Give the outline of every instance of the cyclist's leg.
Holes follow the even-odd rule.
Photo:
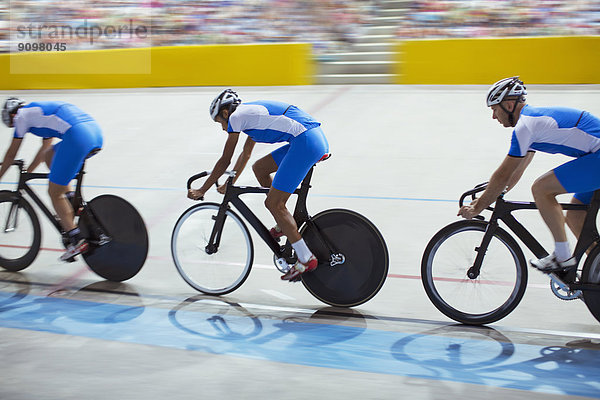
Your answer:
[[[71,168],[69,166],[71,156],[71,152],[68,145],[65,145],[62,141],[54,145],[53,150],[47,153],[48,165],[50,169],[48,192],[53,206],[59,217],[63,229],[67,232],[75,229],[74,218],[74,213],[72,208],[65,195],[70,189],[70,183],[72,176],[69,172]]]
[[[298,232],[298,228],[293,216],[286,207],[286,203],[291,194],[271,187],[264,204],[273,216],[278,226],[286,237],[293,243],[301,239],[300,235]]]
[[[600,174],[594,173],[600,169],[600,152],[596,152],[565,163],[554,169],[554,173],[557,179],[564,188],[566,193],[575,193],[571,203],[590,204],[594,191],[600,188]],[[586,215],[586,211],[568,211],[566,214],[566,221],[576,237],[579,237],[583,224]]]
[[[67,252],[76,253],[69,256],[65,253],[61,259],[68,259],[80,252],[85,248],[79,231],[74,222],[74,212],[72,207],[65,195],[70,189],[69,184],[79,171],[89,153],[94,149],[102,147],[102,138],[100,130],[97,124],[90,122],[73,126],[63,137],[62,141],[55,146],[54,156],[51,163],[48,192],[54,208],[59,216],[62,227],[67,232],[73,248]]]
[[[583,210],[568,210],[565,217],[567,225],[578,240],[582,230],[587,211]],[[572,204],[590,204],[592,196],[594,192],[587,192],[581,193],[575,193],[571,201]]]
[[[286,201],[302,181],[312,166],[320,160],[322,156],[328,152],[328,144],[320,127],[316,127],[305,132],[292,140],[290,144],[279,149],[272,153],[273,160],[277,163],[278,168],[265,204],[278,223],[280,221],[284,224],[279,226],[288,239],[293,243],[301,238],[296,225],[295,221],[285,205]]]
[[[66,199],[65,194],[71,190],[68,181],[65,185],[54,183],[51,179],[49,182],[48,191],[52,204],[60,219],[61,224],[66,233],[76,227],[73,221],[73,212],[72,208]],[[52,170],[53,161],[57,153],[60,153],[62,159],[64,151],[60,151],[62,142],[59,142],[53,146],[44,153],[44,160],[50,170]],[[53,180],[57,180],[54,175]],[[61,183],[65,180],[60,179]]]
[[[255,175],[260,185],[264,187],[271,187],[273,181],[272,174],[277,171],[279,165],[289,149],[290,145],[286,144],[255,162],[252,167]],[[276,239],[279,240],[284,234],[279,226],[275,225],[270,231],[271,236]]]
[[[292,215],[287,209],[285,202],[302,181],[312,166],[320,160],[322,156],[328,152],[328,144],[320,128],[317,127],[305,132],[291,141],[289,148],[280,163],[265,204],[276,220],[283,233],[287,236],[297,254],[299,262],[281,278],[287,280],[295,280],[303,272],[312,270],[317,267],[318,262],[306,245],[298,231],[296,223]]]
[[[60,146],[59,147],[60,142],[46,150],[44,154],[44,160],[49,170],[51,168],[52,162],[53,159],[56,151]]]
[[[289,269],[281,278],[285,280],[293,281],[298,280],[300,275],[305,272],[314,270],[318,266],[318,262],[316,258],[304,241],[298,231],[298,227],[293,216],[286,207],[286,203],[292,193],[279,190],[272,186],[266,198],[265,204],[269,211],[270,211],[282,232],[287,237],[293,248],[296,254],[298,262]]]
[[[60,146],[60,142],[53,146],[46,150],[46,151],[44,155],[44,161],[49,169],[51,169],[52,162],[55,153]],[[66,196],[68,201],[72,204],[72,201],[75,195],[75,193],[72,188],[70,184],[69,184],[66,192],[65,195]]]
[[[562,208],[558,203],[555,196],[564,193],[577,193],[582,195],[600,188],[600,175],[588,173],[600,169],[600,152],[596,152],[566,163],[545,174],[534,183],[532,190],[537,205],[544,220],[550,229],[556,244],[555,250],[557,262],[565,262],[570,255],[570,249],[567,241],[565,225],[566,220]],[[571,214],[570,227],[580,230],[576,221],[582,217],[580,213],[578,218],[575,214]]]
[[[284,192],[291,193],[295,190],[305,177],[311,167],[321,159],[330,150],[326,139],[320,127],[316,127],[305,132],[291,141],[289,145],[284,146],[276,150],[271,154],[278,167],[277,172],[274,177],[272,187]]]
[[[260,185],[264,187],[271,187],[273,179],[272,180],[271,174],[277,171],[279,164],[289,149],[290,144],[288,144],[277,149],[271,153],[263,157],[255,162],[252,167],[254,173]]]
[[[561,183],[557,178],[554,171],[549,171],[537,179],[532,186],[532,192],[537,206],[541,215],[552,234],[555,242],[567,242],[565,226],[565,220],[562,208],[556,199],[556,196],[567,192]]]

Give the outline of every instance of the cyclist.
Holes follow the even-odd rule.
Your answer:
[[[542,217],[552,234],[555,241],[555,250],[550,256],[530,261],[535,268],[547,273],[566,270],[576,265],[576,261],[572,256],[565,229],[565,221],[577,238],[581,232],[586,211],[568,211],[565,216],[555,197],[564,193],[575,193],[571,203],[589,204],[594,191],[600,187],[600,119],[585,111],[559,107],[533,107],[527,104],[525,99],[526,89],[519,77],[511,77],[496,82],[487,92],[487,106],[492,108],[492,117],[505,127],[514,127],[510,149],[506,157],[490,178],[487,188],[479,199],[469,205],[461,207],[457,215],[469,219],[477,215],[494,201],[502,193],[511,189],[519,180],[537,150],[549,153],[559,153],[576,158],[559,166],[539,177],[532,186],[532,192],[536,203]]]
[[[11,97],[5,101],[2,111],[2,119],[5,125],[15,130],[12,141],[4,156],[0,170],[0,178],[4,175],[13,162],[22,143],[24,135],[29,132],[42,138],[42,145],[28,168],[28,172],[32,172],[44,160],[50,170],[48,191],[52,204],[60,219],[61,224],[69,240],[64,254],[60,257],[60,261],[74,261],[75,256],[86,251],[88,246],[74,222],[74,210],[66,195],[71,192],[69,184],[79,171],[85,159],[101,149],[103,141],[101,129],[93,118],[72,104],[56,101],[31,102],[27,104],[19,98]],[[63,139],[52,146],[52,138]]]
[[[319,262],[309,249],[299,233],[295,220],[286,207],[287,200],[304,178],[312,166],[328,154],[328,143],[318,122],[305,112],[293,105],[274,101],[259,101],[244,103],[232,89],[225,89],[210,104],[209,111],[211,118],[220,125],[228,135],[222,155],[201,188],[189,192],[188,197],[195,199],[202,198],[206,192],[226,170],[230,163],[241,131],[248,135],[242,150],[233,168],[236,172],[235,180],[241,174],[249,159],[256,142],[269,143],[289,142],[271,153],[255,162],[253,168],[256,177],[261,185],[270,189],[265,202],[266,207],[274,217],[277,225],[270,233],[275,237],[285,235],[291,243],[299,260],[280,278],[291,281],[298,280],[302,273],[314,270]],[[224,185],[218,191],[224,193]]]

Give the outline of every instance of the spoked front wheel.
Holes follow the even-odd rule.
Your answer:
[[[467,273],[473,265],[487,227],[487,222],[470,220],[456,222],[445,227],[432,238],[423,254],[421,270],[422,283],[429,298],[438,310],[450,318],[461,323],[477,325],[495,322],[506,316],[514,309],[523,297],[527,282],[527,269],[523,253],[514,239],[504,230],[497,228],[486,251],[479,274],[476,278],[470,279]]]
[[[129,202],[117,196],[111,195],[101,195],[87,203],[88,211],[91,212],[92,218],[88,218],[85,213],[80,217],[79,224],[82,233],[90,245],[90,250],[82,255],[90,268],[98,275],[110,281],[119,282],[132,278],[140,271],[146,260],[149,244],[147,230],[141,215]]]
[[[589,310],[596,319],[600,322],[600,246],[596,246],[588,256],[584,265],[582,272],[582,278],[581,280],[583,284],[594,284],[598,290],[583,290],[583,295],[584,301]]]
[[[302,282],[309,292],[319,300],[334,306],[349,307],[361,304],[371,299],[381,288],[387,276],[389,265],[389,257],[386,244],[381,234],[373,224],[363,216],[353,211],[342,209],[333,209],[321,212],[312,218],[312,223],[305,224],[300,232],[309,247],[319,261],[319,266],[314,271],[302,275]]]
[[[172,256],[178,272],[191,287],[205,294],[218,295],[229,293],[240,287],[249,275],[253,261],[253,245],[249,231],[238,215],[229,208],[225,213],[224,225],[217,235],[218,247],[212,250],[208,248],[220,205],[215,203],[202,203],[191,207],[183,213],[177,222],[172,233],[171,246]]]
[[[16,193],[9,191],[0,191],[0,267],[13,272],[22,270],[30,265],[36,257],[40,249],[41,237],[40,223],[31,205],[23,198]]]

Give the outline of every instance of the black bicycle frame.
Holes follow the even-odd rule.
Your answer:
[[[23,160],[17,160],[12,164],[18,166],[20,171],[17,191],[21,196],[20,192],[23,191],[29,195],[29,196],[51,222],[61,235],[65,234],[64,230],[60,223],[59,219],[53,214],[37,195],[33,189],[27,184],[28,181],[36,179],[48,179],[48,173],[35,173],[23,172],[24,166]],[[84,205],[81,194],[82,178],[85,173],[84,170],[85,162],[80,171],[75,178],[77,181],[73,205],[75,210]]]
[[[233,186],[234,174],[227,179],[227,189],[215,220],[215,224],[212,231],[209,243],[206,247],[206,251],[211,254],[217,251],[220,241],[220,237],[224,223],[229,204],[233,204],[234,206],[252,227],[278,258],[291,256],[290,249],[280,245],[271,235],[268,229],[240,198],[240,194],[259,193],[267,194],[270,189],[263,187]],[[305,222],[315,228],[318,236],[321,240],[329,249],[332,255],[335,253],[330,244],[324,240],[321,233],[316,225],[312,221],[308,213],[306,206],[306,200],[310,186],[310,182],[314,167],[312,167],[309,171],[298,189],[292,193],[298,196],[293,216],[299,229]],[[188,186],[196,178],[204,175],[204,172],[189,179]]]
[[[517,210],[533,210],[538,208],[534,202],[524,202],[506,201],[501,195],[496,201],[481,244],[476,250],[477,255],[473,265],[468,272],[469,278],[474,279],[478,276],[488,246],[495,232],[499,228],[498,220],[503,221],[507,226],[525,245],[536,257],[541,258],[545,257],[549,254],[538,241],[511,213]],[[578,264],[583,255],[592,245],[600,240],[596,224],[596,219],[600,206],[600,189],[594,193],[590,205],[567,203],[559,203],[564,210],[574,210],[587,211],[583,227],[574,251],[574,255]],[[576,267],[564,274],[556,274],[558,278],[569,286],[571,290],[600,290],[599,285],[586,285],[574,283],[567,283],[575,281]],[[484,189],[479,188],[465,193],[459,203],[466,197]]]

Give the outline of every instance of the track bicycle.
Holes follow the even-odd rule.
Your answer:
[[[91,270],[101,277],[110,281],[120,282],[129,279],[138,273],[146,260],[148,249],[148,235],[143,219],[134,207],[124,199],[114,195],[103,194],[86,203],[82,196],[81,190],[84,173],[85,162],[76,177],[76,188],[71,203],[74,209],[78,225],[84,238],[88,241],[89,249],[81,255]],[[0,266],[6,270],[16,272],[24,269],[33,263],[40,250],[42,234],[40,222],[32,205],[25,199],[25,193],[35,203],[60,234],[64,245],[68,243],[67,235],[61,225],[58,217],[52,213],[28,184],[29,180],[49,178],[47,173],[30,173],[25,170],[23,160],[16,160],[13,164],[19,168],[19,180],[16,190],[0,190]]]
[[[249,275],[253,263],[254,249],[251,235],[242,217],[248,222],[273,253],[275,266],[283,274],[297,261],[289,240],[283,246],[272,237],[267,228],[239,197],[244,194],[255,193],[268,194],[269,188],[259,187],[233,186],[234,172],[230,172],[227,181],[225,194],[222,203],[203,202],[187,209],[179,218],[172,233],[171,247],[173,259],[178,272],[189,285],[200,292],[211,295],[222,295],[232,292],[241,286]],[[311,294],[324,303],[341,307],[355,306],[370,300],[381,288],[387,276],[389,265],[389,255],[383,236],[368,219],[356,212],[345,209],[329,209],[312,216],[307,213],[306,202],[314,165],[295,192],[298,197],[293,214],[302,236],[319,261],[318,267],[313,271],[301,275],[301,282]],[[210,174],[206,171],[188,178],[187,186],[189,190],[193,182]],[[242,216],[232,209],[232,204]]]
[[[481,215],[471,220],[462,220],[449,224],[434,235],[424,251],[421,267],[421,278],[427,295],[437,309],[450,318],[461,323],[478,325],[491,323],[500,320],[512,312],[522,299],[527,285],[528,265],[520,246],[508,231],[499,226],[499,221],[503,222],[537,258],[545,257],[549,254],[527,229],[512,215],[513,211],[538,209],[534,202],[507,201],[502,194],[492,207],[488,207],[492,214],[488,221]],[[600,249],[598,245],[600,238],[596,225],[596,219],[600,205],[600,190],[595,192],[590,205],[561,203],[563,210],[583,210],[587,212],[582,231],[574,251],[578,265],[566,271],[549,274],[551,291],[562,300],[582,299],[595,318],[600,322]],[[470,195],[473,200],[477,199],[476,194],[485,190],[487,182],[463,193],[459,201],[459,208]]]

